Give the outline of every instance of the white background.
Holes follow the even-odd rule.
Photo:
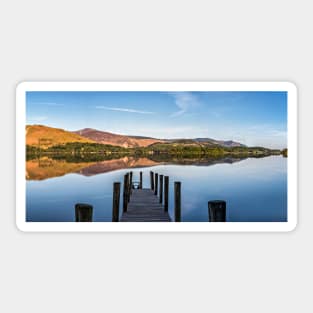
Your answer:
[[[312,62],[313,48],[310,31],[313,27],[311,1],[207,1],[137,1],[59,1],[33,1],[1,0],[0,5],[0,111],[1,166],[0,271],[0,312],[170,312],[310,312],[313,308],[309,285],[312,281],[312,212],[310,175],[312,119]],[[299,93],[299,144],[299,223],[295,231],[288,233],[129,234],[81,233],[21,233],[15,226],[15,85],[23,80],[100,80],[141,80],[203,80],[207,81],[226,80],[288,80],[297,84]]]

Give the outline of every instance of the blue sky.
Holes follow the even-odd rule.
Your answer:
[[[72,131],[88,127],[120,134],[148,136],[159,138],[187,138],[206,137],[224,140],[235,140],[250,146],[262,146],[272,148],[283,148],[287,146],[287,92],[264,92],[27,92],[26,99],[26,112],[27,124],[40,124]]]

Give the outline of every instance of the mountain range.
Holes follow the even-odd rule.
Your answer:
[[[176,139],[163,139],[141,136],[133,136],[110,133],[111,132],[102,131],[90,128],[87,128],[75,131],[67,131],[63,129],[55,128],[42,125],[26,125],[26,144],[32,146],[50,147],[50,146],[75,142],[86,143],[96,143],[105,144],[127,148],[145,147],[160,143],[167,144],[199,145],[210,146],[214,146],[218,145],[224,147],[246,147],[242,144],[231,140],[222,141],[224,140],[217,140],[210,138],[198,138],[188,139],[184,138]]]
[[[92,140],[98,143],[111,145],[118,146],[126,148],[145,147],[158,142],[163,142],[165,141],[153,138],[137,136],[133,136],[121,135],[89,128],[85,128],[74,132],[73,133],[81,136],[90,140]]]

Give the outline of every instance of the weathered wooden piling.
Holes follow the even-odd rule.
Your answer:
[[[140,178],[139,185],[139,189],[142,189],[143,183],[143,175],[142,177],[143,174],[141,170],[140,172]]]
[[[168,204],[169,188],[169,176],[165,176],[164,179],[164,211],[168,212]]]
[[[226,222],[226,201],[222,200],[211,200],[213,201],[208,201],[209,220],[211,222]]]
[[[93,208],[93,206],[88,204],[82,203],[78,203],[76,204],[75,205],[75,221],[78,222],[92,222]]]
[[[175,182],[174,185],[174,190],[175,200],[174,198],[175,204],[175,209],[174,207],[175,215],[175,222],[180,222],[181,220],[181,182]]]
[[[131,201],[130,200],[131,190],[131,184],[130,175],[131,177],[130,173],[126,174],[128,175],[127,188],[127,202]]]
[[[124,177],[123,194],[123,212],[126,212],[127,211],[128,195],[127,196],[128,188],[128,174],[125,174]]]
[[[151,190],[154,190],[154,174],[151,170],[150,172],[150,180]]]
[[[154,194],[157,195],[158,193],[158,173],[155,173],[155,185]]]
[[[119,213],[120,195],[120,183],[118,182],[114,182],[113,187],[113,196],[112,213],[112,222],[118,222],[119,220]]]
[[[133,173],[131,170],[130,175],[130,187],[129,185],[130,189],[130,196],[132,192],[133,180]]]
[[[162,205],[163,201],[163,177],[164,177],[161,173],[160,178],[160,182],[159,197],[159,201]]]

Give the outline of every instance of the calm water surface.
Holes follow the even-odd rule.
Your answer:
[[[193,221],[208,222],[208,211],[207,204],[209,200],[221,199],[227,201],[227,221],[236,222],[250,222],[287,221],[287,159],[280,156],[272,156],[264,158],[250,158],[232,163],[222,163],[211,165],[192,165],[150,164],[146,162],[132,164],[128,161],[126,166],[130,166],[134,176],[134,180],[139,180],[139,171],[143,171],[143,188],[149,188],[150,181],[149,174],[150,170],[170,177],[169,213],[173,220],[173,189],[174,181],[182,181],[182,221],[189,222]],[[75,220],[74,203],[82,202],[92,204],[94,208],[94,221],[105,221],[110,222],[112,218],[112,196],[113,182],[118,181],[123,182],[123,175],[130,170],[129,168],[117,169],[124,166],[126,160],[108,161],[111,163],[84,164],[57,162],[47,159],[40,162],[34,160],[27,163],[27,184],[26,188],[27,196],[26,202],[27,206],[26,219],[33,222],[46,221],[66,222]]]

